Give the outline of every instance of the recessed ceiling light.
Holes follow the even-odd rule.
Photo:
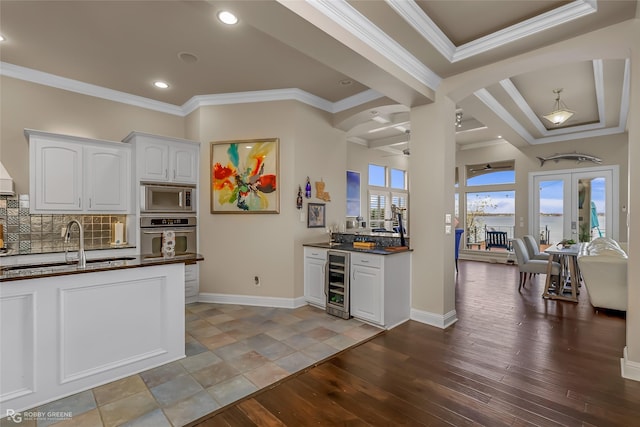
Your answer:
[[[220,21],[228,25],[233,25],[237,23],[238,22],[238,18],[232,13],[228,11],[220,11],[217,16]]]
[[[163,89],[167,89],[169,86],[166,82],[162,81],[156,81],[153,83],[155,87]]]
[[[346,86],[354,84],[353,83],[353,81],[349,79],[345,79],[340,81],[340,85]]]

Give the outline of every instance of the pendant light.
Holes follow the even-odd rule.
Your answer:
[[[553,93],[557,95],[554,107],[554,111],[543,116],[547,120],[553,124],[557,126],[562,124],[574,115],[574,111],[568,109],[564,103],[560,99],[560,94],[563,88],[553,90]]]

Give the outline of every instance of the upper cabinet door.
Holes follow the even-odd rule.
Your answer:
[[[168,145],[153,141],[141,140],[137,142],[137,155],[139,158],[138,164],[140,180],[145,181],[168,182],[170,177],[169,170],[169,149]]]
[[[190,144],[185,144],[173,143],[170,147],[170,157],[172,173],[171,180],[174,182],[194,184],[197,184],[198,176],[199,146],[195,146]]]
[[[90,211],[113,212],[125,212],[129,210],[131,180],[130,175],[130,150],[105,147],[86,147],[84,152],[85,170],[85,208]]]
[[[37,139],[32,141],[30,148],[31,165],[30,172],[30,189],[31,199],[34,203],[31,211],[63,211],[72,212],[84,210],[82,198],[82,146],[77,144]]]

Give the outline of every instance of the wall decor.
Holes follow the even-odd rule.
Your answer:
[[[279,138],[261,139],[211,142],[211,170],[210,179],[211,213],[279,213],[279,202],[280,196],[277,182],[279,178]]]
[[[323,180],[319,181],[315,181],[316,192],[316,198],[317,198],[326,202],[327,202],[331,201],[329,193],[325,191],[325,184]]]
[[[296,207],[298,210],[302,209],[303,204],[302,191],[301,186],[299,186],[296,201]]]
[[[325,228],[325,204],[317,203],[308,203],[307,226],[309,228]]]
[[[307,199],[311,198],[311,185],[309,177],[307,177],[307,179],[305,187],[305,196]]]
[[[360,217],[360,173],[355,171],[351,171],[347,170],[346,172],[347,190],[346,188],[347,200],[347,208],[346,217]]]

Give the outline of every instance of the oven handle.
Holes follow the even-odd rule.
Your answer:
[[[197,231],[194,229],[186,229],[191,227],[185,227],[183,228],[178,227],[174,228],[167,228],[159,229],[157,228],[152,231],[148,231],[144,229],[140,229],[143,234],[159,234],[163,232],[164,231],[172,231],[182,233],[194,233]]]

